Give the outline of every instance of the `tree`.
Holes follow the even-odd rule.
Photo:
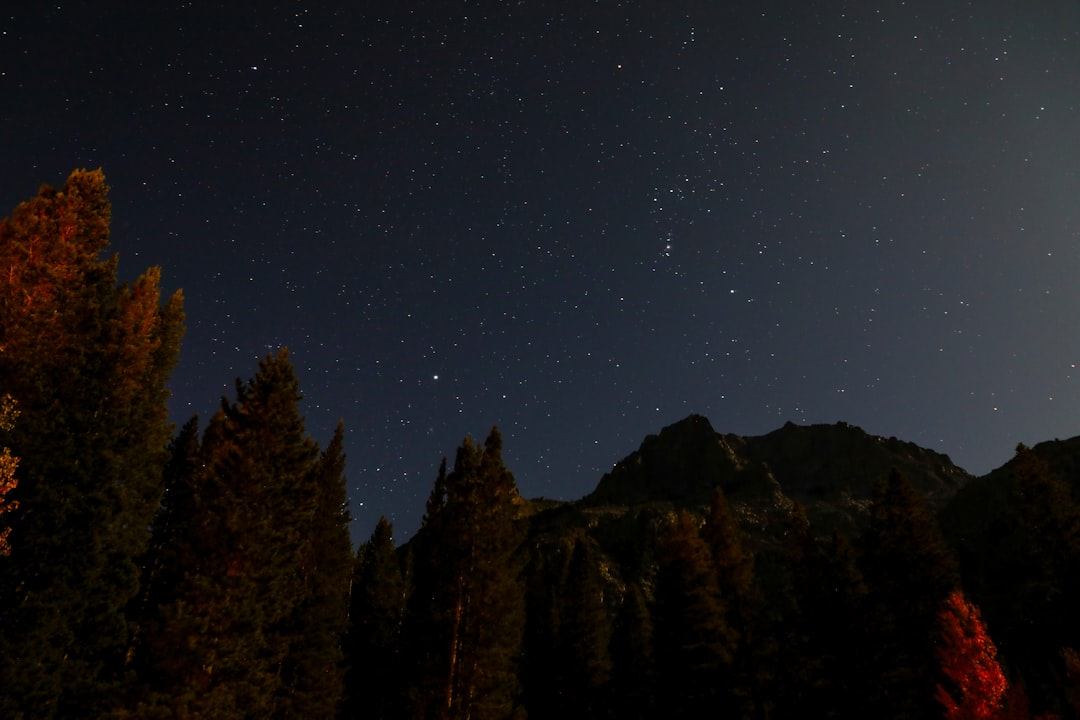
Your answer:
[[[503,720],[521,714],[518,668],[521,653],[524,604],[519,549],[524,535],[516,519],[519,499],[512,475],[504,466],[501,456],[501,437],[496,427],[480,449],[468,437],[458,451],[451,473],[442,465],[427,506],[427,514],[415,540],[415,586],[407,620],[408,645],[417,663],[410,703],[414,718],[470,718],[476,720]]]
[[[610,649],[612,627],[605,601],[604,587],[595,551],[589,539],[578,537],[573,543],[569,558],[565,582],[562,587],[563,600],[558,628],[564,681],[565,711],[571,714],[580,714],[590,718],[601,718],[608,714],[608,692],[612,669]]]
[[[616,717],[629,719],[646,720],[654,717],[655,698],[654,639],[654,628],[649,603],[640,584],[632,581],[628,586],[615,622],[612,639],[613,677],[613,703]]]
[[[820,546],[802,505],[796,504],[792,512],[787,545],[787,567],[790,577],[781,644],[779,677],[781,681],[777,688],[777,717],[801,717],[842,718],[866,716],[867,689],[875,683],[866,668],[871,646],[867,643],[866,586],[856,563],[855,552],[845,537],[834,531],[830,543]]]
[[[721,489],[717,487],[713,492],[705,522],[701,530],[701,535],[709,549],[716,572],[718,585],[729,605],[731,617],[748,630],[763,601],[755,580],[754,569],[754,554],[746,547],[737,519]]]
[[[262,360],[254,379],[237,384],[237,402],[225,402],[204,433],[197,463],[168,497],[186,508],[187,516],[173,518],[177,544],[161,574],[178,579],[172,598],[163,598],[153,636],[146,639],[145,660],[159,682],[142,704],[144,715],[229,718],[272,717],[299,711],[286,702],[303,676],[293,652],[298,646],[298,612],[310,609],[312,585],[309,573],[313,556],[310,538],[319,534],[316,518],[321,504],[334,506],[334,489],[339,482],[339,450],[324,456],[325,477],[329,478],[325,499],[318,489],[317,445],[307,436],[299,410],[299,385],[285,349]],[[338,506],[324,522],[331,538],[342,517]]]
[[[186,570],[199,565],[188,536],[188,524],[195,518],[196,477],[201,464],[198,418],[192,416],[168,446],[168,457],[163,474],[165,490],[153,523],[150,543],[141,563],[143,570],[140,594],[132,603],[128,613],[133,629],[126,667],[134,674],[127,684],[125,707],[131,708],[147,702],[157,688],[168,686],[172,681],[166,669],[153,662],[155,649],[162,655],[170,653],[167,648],[152,646],[165,636],[160,608],[176,599]]]
[[[12,454],[20,458],[16,486],[10,492],[10,553],[0,564],[5,583],[0,589],[0,716],[45,718],[97,716],[116,704],[131,632],[124,610],[138,591],[140,574],[136,561],[146,548],[152,516],[160,498],[164,450],[171,433],[166,410],[166,382],[177,357],[183,322],[182,299],[178,292],[162,305],[159,270],[152,267],[131,285],[117,282],[117,258],[98,259],[108,246],[110,206],[102,172],[76,170],[59,190],[44,185],[36,198],[19,205],[0,228],[0,386],[18,401],[21,415],[8,437]]]
[[[275,718],[331,718],[335,716],[343,699],[344,656],[342,647],[348,624],[349,595],[354,566],[348,523],[350,518],[346,498],[344,439],[344,425],[339,423],[329,444],[308,474],[307,486],[314,497],[314,514],[303,537],[299,569],[304,586],[303,595],[282,628],[289,638],[288,653],[281,669],[281,686],[275,712]]]
[[[940,611],[941,639],[937,654],[942,672],[949,682],[947,687],[939,683],[934,697],[944,706],[946,720],[992,720],[1001,714],[1007,683],[996,658],[997,650],[986,630],[977,607],[967,601],[960,591],[953,591],[947,597]]]
[[[392,523],[381,516],[370,538],[357,552],[350,605],[350,625],[346,648],[350,666],[346,678],[347,701],[343,718],[350,720],[389,720],[400,715],[398,709],[402,702],[402,658],[400,652],[401,629],[405,605],[405,584],[394,544]]]
[[[559,638],[560,594],[563,590],[566,542],[537,542],[530,548],[525,574],[526,620],[523,635],[523,661],[521,669],[524,701],[530,720],[542,720],[561,717],[563,702],[562,688],[565,676]]]
[[[901,718],[921,718],[930,716],[937,709],[933,703],[936,680],[933,665],[935,643],[939,635],[938,611],[950,592],[958,587],[956,564],[924,499],[915,491],[902,473],[894,469],[885,480],[875,483],[870,511],[870,524],[863,536],[862,571],[867,583],[869,608],[872,619],[871,642],[877,653],[871,661],[879,678],[871,714]]]
[[[1012,592],[1018,594],[1014,617],[1023,624],[1017,631],[1039,645],[1037,652],[1048,656],[1056,653],[1062,646],[1080,643],[1080,620],[1076,619],[1075,607],[1080,598],[1080,522],[1080,511],[1067,484],[1053,472],[1045,462],[1029,448],[1019,445],[1011,467],[1012,503],[1019,532],[1020,559],[1018,573],[1008,573]]]
[[[18,458],[12,455],[9,448],[5,446],[0,451],[0,517],[18,509],[18,501],[6,497],[17,485],[15,474],[18,465]],[[18,413],[13,398],[9,395],[3,395],[0,399],[0,430],[5,431],[11,430]],[[8,539],[11,527],[0,527],[0,557],[7,557],[10,553],[10,546]]]
[[[1064,711],[1068,705],[1067,663],[1064,669],[1054,662],[1062,657],[1062,648],[1080,645],[1080,623],[1074,610],[1080,598],[1080,510],[1069,487],[1037,452],[1021,444],[1009,466],[1009,516],[1003,525],[1011,532],[1003,533],[1002,550],[994,556],[995,565],[987,576],[985,597],[978,598],[988,620],[992,623],[1004,654],[1022,667],[1032,705],[1041,710]]]
[[[696,518],[687,511],[680,511],[658,539],[657,552],[658,564],[653,615],[655,659],[657,678],[657,710],[672,718],[696,718],[706,714],[723,714],[732,712],[736,705],[731,695],[733,662],[737,637],[727,623],[727,610],[720,595],[711,554],[700,534]]]
[[[746,547],[737,519],[719,485],[714,489],[701,534],[710,552],[718,589],[727,609],[727,622],[736,639],[734,668],[737,676],[733,690],[738,696],[741,716],[748,717],[755,713],[754,704],[765,702],[763,689],[767,681],[769,659],[773,638],[757,632],[760,612],[765,602],[756,581],[754,568],[755,560],[753,553]],[[764,709],[760,709],[761,714],[768,714]]]

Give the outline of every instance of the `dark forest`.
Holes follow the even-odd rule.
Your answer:
[[[322,447],[304,428],[299,381],[286,350],[267,355],[211,418],[171,427],[167,386],[184,331],[182,295],[163,298],[155,267],[130,284],[117,281],[117,259],[106,256],[110,221],[108,189],[101,171],[75,171],[61,189],[46,187],[0,223],[0,394],[0,718],[109,718],[545,719],[552,718],[1072,718],[1080,716],[1080,546],[1080,510],[1073,493],[1080,476],[1080,448],[1072,440],[1019,448],[1012,461],[985,477],[972,477],[938,453],[846,425],[785,427],[757,439],[719,434],[699,415],[663,429],[601,479],[595,491],[577,502],[522,498],[504,461],[497,427],[480,442],[467,437],[435,476],[420,532],[399,548],[385,519],[355,553],[349,539],[342,426]]]

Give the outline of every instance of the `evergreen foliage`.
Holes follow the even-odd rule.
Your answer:
[[[530,550],[528,564],[525,571],[526,618],[523,639],[523,659],[521,668],[524,701],[530,720],[542,720],[559,717],[562,710],[562,693],[555,688],[562,688],[564,674],[559,649],[559,594],[562,589],[563,543],[544,544],[537,542]]]
[[[394,546],[392,525],[385,517],[381,517],[369,540],[360,547],[356,557],[349,616],[350,624],[346,648],[351,665],[346,677],[346,705],[342,720],[389,720],[400,715],[399,709],[404,700],[402,678],[404,671],[400,649],[401,628],[405,606],[406,590],[400,564]]]
[[[734,652],[734,683],[732,691],[738,702],[737,716],[749,718],[758,715],[767,715],[767,708],[754,708],[756,702],[767,702],[763,691],[769,680],[770,653],[772,642],[766,635],[757,632],[764,601],[756,581],[754,568],[755,560],[753,553],[747,548],[736,518],[721,488],[717,487],[713,492],[701,532],[702,537],[709,549],[720,595],[727,608],[727,622],[736,641]]]
[[[953,591],[946,599],[939,614],[941,626],[941,641],[936,651],[942,672],[947,679],[947,686],[939,683],[935,696],[944,707],[946,720],[993,720],[1000,715],[1007,686],[1006,680],[997,661],[997,650],[987,632],[977,607],[968,602],[960,591]]]
[[[298,408],[300,389],[286,350],[263,359],[253,380],[237,384],[237,402],[225,402],[205,431],[201,447],[195,448],[189,427],[174,446],[172,481],[160,519],[162,537],[174,536],[173,548],[163,554],[157,616],[148,624],[155,629],[140,651],[152,681],[139,709],[147,717],[190,716],[228,718],[307,716],[309,706],[332,715],[340,694],[339,649],[351,554],[344,537],[341,431],[317,462],[318,448],[306,434]]]
[[[607,592],[593,540],[581,534],[575,534],[558,542],[533,548],[531,561],[527,569],[526,602],[527,613],[522,672],[525,695],[525,705],[532,720],[565,717],[567,713],[587,712],[590,717],[603,717],[610,712],[611,650],[612,617],[606,603]]]
[[[871,704],[871,712],[881,717],[926,718],[938,711],[933,702],[937,678],[933,663],[926,662],[933,654],[938,635],[938,611],[948,594],[959,586],[956,564],[926,503],[899,471],[895,470],[876,485],[870,512],[870,525],[864,534],[861,567],[869,589],[868,600],[872,618],[871,641],[876,653],[870,660],[879,678]]]
[[[519,550],[523,538],[522,527],[516,520],[519,499],[512,475],[502,463],[500,433],[494,428],[481,449],[468,438],[458,450],[452,471],[447,473],[444,461],[430,497],[424,522],[415,542],[415,586],[407,618],[407,643],[417,664],[410,700],[412,718],[464,718],[502,720],[522,714],[518,676],[524,615],[524,598]]]
[[[9,448],[5,446],[0,449],[0,517],[18,509],[18,502],[7,497],[17,484],[17,479],[15,475],[18,464],[18,458],[12,455]],[[11,431],[18,413],[14,399],[9,395],[2,395],[0,399],[0,431]],[[4,524],[0,524],[0,557],[5,557],[10,554],[10,544],[8,539],[11,529],[4,519]]]
[[[1009,487],[1011,504],[1010,527],[996,566],[989,568],[980,605],[987,608],[987,615],[1003,648],[1025,668],[1027,684],[1034,705],[1060,711],[1068,703],[1067,698],[1051,690],[1052,686],[1068,686],[1068,667],[1061,661],[1063,649],[1080,645],[1080,624],[1074,611],[1080,599],[1080,511],[1067,484],[1049,468],[1046,462],[1025,446],[1019,445],[1010,466]]]
[[[706,713],[731,714],[737,706],[731,695],[734,654],[737,638],[727,622],[727,609],[721,597],[712,556],[700,534],[697,519],[687,511],[680,511],[658,539],[658,565],[655,604],[653,611],[657,706],[672,718],[696,718]]]
[[[627,588],[614,627],[612,636],[613,680],[612,704],[616,717],[631,720],[645,720],[654,717],[655,703],[654,634],[652,616],[647,597],[640,584],[633,582]]]
[[[130,286],[117,282],[117,258],[99,259],[107,247],[111,209],[102,172],[77,170],[60,189],[44,186],[37,197],[19,205],[0,227],[0,387],[18,402],[21,416],[8,435],[9,447],[20,462],[9,502],[19,508],[8,515],[10,552],[0,565],[5,582],[0,589],[0,688],[0,716],[8,718],[94,717],[116,704],[131,634],[124,610],[138,591],[140,575],[136,561],[144,551],[153,514],[160,498],[162,457],[169,438],[165,383],[177,357],[183,319],[180,293],[161,304],[159,269],[151,268]]]
[[[612,627],[611,617],[605,602],[605,589],[592,543],[586,538],[576,538],[570,555],[565,585],[561,594],[563,599],[559,629],[563,671],[567,680],[563,705],[567,713],[584,713],[591,718],[606,718],[610,712],[608,694],[612,671],[612,661],[610,650]]]
[[[1028,573],[1023,603],[1026,607],[1023,615],[1051,632],[1057,643],[1080,644],[1080,621],[1076,620],[1075,607],[1080,598],[1080,511],[1068,486],[1025,446],[1019,446],[1013,468],[1013,495],[1016,505],[1021,548],[1021,563]]]
[[[811,716],[825,718],[865,717],[868,691],[874,679],[867,673],[865,660],[871,654],[867,638],[866,598],[867,590],[852,547],[844,537],[835,532],[826,548],[818,544],[802,505],[793,507],[787,546],[787,566],[791,581],[781,639],[780,686],[776,694],[778,717]]]
[[[281,665],[281,685],[274,717],[283,719],[330,718],[335,716],[343,699],[345,662],[343,644],[348,625],[348,613],[354,566],[351,542],[348,531],[349,515],[346,496],[344,440],[344,425],[339,422],[331,441],[308,473],[307,490],[314,495],[314,514],[302,535],[299,570],[304,592],[284,625],[284,631],[289,638],[287,653]]]
[[[194,549],[188,538],[195,515],[196,473],[201,464],[198,419],[194,416],[184,425],[168,447],[168,458],[163,472],[164,490],[161,503],[155,516],[150,544],[141,564],[143,571],[140,593],[128,612],[135,629],[128,655],[128,668],[134,674],[127,693],[129,706],[136,706],[152,694],[152,689],[170,684],[169,678],[154,661],[155,656],[167,656],[171,649],[157,645],[164,637],[163,618],[158,609],[176,598],[185,569],[197,566],[198,558],[193,555]]]

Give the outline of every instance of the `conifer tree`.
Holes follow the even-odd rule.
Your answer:
[[[778,718],[792,717],[805,711],[815,716],[828,717],[818,697],[827,660],[814,648],[813,635],[817,623],[814,617],[814,596],[822,579],[823,553],[819,547],[804,506],[796,502],[790,512],[788,519],[789,526],[784,538],[784,559],[788,580],[782,600],[783,620],[778,634],[779,644],[778,673],[783,679],[776,687],[776,714]]]
[[[1075,608],[1080,599],[1080,510],[1068,486],[1035,451],[1020,444],[1009,466],[1009,515],[999,526],[998,546],[991,565],[984,572],[984,588],[978,600],[1005,656],[1021,668],[1032,706],[1061,712],[1068,703],[1067,690],[1062,682],[1063,668],[1057,664],[1062,648],[1080,645],[1080,625]]]
[[[578,537],[573,544],[562,594],[564,600],[559,625],[560,644],[563,649],[563,676],[566,682],[563,692],[566,712],[599,719],[609,714],[608,693],[612,670],[612,659],[610,653],[612,625],[605,602],[603,585],[595,552],[589,540]]]
[[[997,650],[982,621],[978,608],[966,600],[960,591],[953,591],[946,599],[940,611],[941,640],[936,650],[942,672],[948,680],[948,686],[938,684],[935,696],[944,708],[946,720],[993,720],[1000,716],[1007,687],[1006,680],[997,661]]]
[[[865,605],[867,590],[852,547],[845,537],[835,531],[828,546],[819,546],[803,507],[797,504],[792,513],[792,526],[788,540],[788,567],[791,578],[780,664],[777,717],[802,717],[841,718],[865,716],[867,712],[867,688],[872,687],[875,681],[866,671],[866,659],[870,655],[866,632]]]
[[[879,678],[872,713],[899,718],[925,718],[937,711],[933,699],[936,683],[933,660],[938,631],[938,610],[948,595],[958,584],[956,564],[927,505],[900,471],[894,469],[885,480],[875,484],[870,512],[870,524],[863,537],[862,570],[867,582],[872,619],[872,641],[878,653],[872,661]]]
[[[405,605],[405,583],[394,545],[392,524],[381,516],[370,538],[359,548],[356,558],[350,605],[350,626],[346,648],[350,665],[346,678],[346,705],[342,720],[390,720],[401,715],[399,708],[403,702],[401,642],[401,629]]]
[[[11,452],[21,459],[9,499],[19,509],[9,514],[11,552],[0,564],[5,583],[0,589],[0,717],[84,717],[102,714],[115,704],[131,633],[124,610],[138,591],[140,575],[136,562],[146,547],[149,526],[161,494],[161,469],[169,434],[166,381],[177,356],[183,321],[181,294],[161,304],[159,270],[152,268],[130,285],[117,282],[117,258],[100,259],[108,244],[110,205],[102,172],[74,171],[60,190],[44,186],[37,197],[18,206],[0,227],[0,386],[19,403],[21,417],[8,436]]]
[[[1063,647],[1059,655],[1064,665],[1066,682],[1065,693],[1067,704],[1075,717],[1080,717],[1080,655],[1072,647]]]
[[[559,622],[558,596],[562,589],[562,543],[538,543],[530,551],[525,573],[526,620],[523,635],[523,660],[521,669],[524,701],[530,720],[542,720],[559,717],[562,706],[560,688],[563,682],[562,661],[559,652],[558,626]]]
[[[612,639],[613,675],[613,705],[616,717],[628,720],[649,720],[655,716],[655,676],[653,662],[654,630],[651,611],[644,591],[639,583],[631,582],[628,586],[614,626]]]
[[[754,570],[755,556],[746,546],[737,519],[721,489],[717,487],[713,492],[705,522],[700,532],[710,551],[717,576],[718,585],[728,605],[731,620],[749,629],[763,601],[755,580]]]
[[[18,464],[18,458],[12,455],[9,448],[5,446],[0,449],[0,518],[18,508],[18,502],[7,497],[17,484],[15,474]],[[8,431],[12,429],[17,413],[14,400],[8,395],[2,395],[0,399],[0,431]],[[5,524],[6,520],[0,520],[0,557],[5,557],[10,554],[10,546],[8,540],[11,528]]]
[[[444,462],[429,500],[423,525],[415,540],[415,584],[408,619],[409,646],[418,665],[411,701],[413,718],[503,720],[522,714],[518,673],[522,639],[524,604],[519,551],[523,536],[516,519],[519,497],[511,474],[502,463],[500,433],[494,428],[481,449],[468,438],[458,450],[452,471],[447,475]]]
[[[1039,649],[1043,652],[1056,653],[1064,645],[1080,644],[1080,621],[1076,617],[1075,606],[1080,600],[1080,508],[1074,500],[1068,485],[1052,472],[1045,462],[1030,449],[1019,445],[1012,466],[1012,496],[1019,532],[1021,577],[1009,576],[1015,590],[1019,590],[1018,603],[1012,609],[1016,614],[1013,620],[1023,622],[1023,630],[1032,640],[1050,641]]]
[[[289,639],[288,653],[281,669],[281,686],[274,716],[281,719],[332,718],[337,714],[343,697],[344,658],[343,645],[348,624],[349,596],[354,564],[348,527],[349,515],[346,496],[344,440],[344,425],[339,422],[331,441],[308,474],[307,485],[315,500],[314,514],[303,538],[299,569],[304,586],[303,594],[283,628]]]
[[[234,718],[271,717],[286,709],[281,697],[291,689],[284,685],[285,669],[296,643],[296,616],[311,593],[304,564],[310,556],[320,493],[312,487],[318,448],[306,434],[298,409],[299,385],[285,349],[262,360],[254,379],[237,385],[237,403],[225,403],[206,428],[190,487],[190,517],[177,519],[180,547],[169,557],[179,565],[163,568],[163,574],[179,579],[173,597],[162,603],[154,637],[147,638],[147,661],[160,681],[139,711],[146,717],[195,717]],[[339,508],[329,520],[330,527],[341,521]],[[331,458],[329,476],[333,478],[338,458]]]
[[[149,647],[162,637],[162,618],[158,608],[176,599],[185,569],[197,566],[198,560],[191,555],[192,545],[188,541],[189,525],[195,518],[196,473],[201,466],[198,419],[192,416],[168,446],[168,457],[163,474],[164,490],[160,506],[155,516],[149,546],[141,562],[143,570],[139,596],[131,604],[129,615],[133,630],[126,666],[132,674],[127,683],[125,707],[132,708],[146,701],[155,688],[167,685],[169,681],[152,662],[154,654]],[[161,654],[168,654],[168,648],[159,648]]]
[[[755,556],[746,546],[737,519],[720,487],[715,487],[701,533],[710,552],[720,594],[727,609],[727,622],[736,640],[734,691],[739,699],[739,716],[750,717],[756,713],[768,714],[764,708],[754,709],[755,704],[770,702],[765,696],[764,688],[768,681],[770,655],[773,651],[773,638],[756,632],[764,599],[757,585],[754,570]]]
[[[731,714],[736,708],[732,693],[734,651],[737,639],[726,621],[726,609],[720,595],[711,554],[699,531],[697,520],[688,511],[679,511],[671,525],[659,536],[657,551],[658,565],[653,616],[655,632],[655,666],[657,674],[656,710],[671,718],[697,718],[707,714]]]

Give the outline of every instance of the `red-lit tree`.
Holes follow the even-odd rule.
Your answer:
[[[182,295],[162,299],[160,270],[152,267],[132,283],[119,282],[117,256],[107,257],[111,210],[103,172],[76,170],[60,189],[44,186],[36,197],[19,205],[0,225],[0,390],[18,402],[19,418],[1,434],[0,464],[6,512],[0,520],[10,550],[0,561],[0,718],[106,717],[119,705],[126,674],[125,661],[135,629],[125,611],[139,592],[140,562],[150,537],[149,527],[161,497],[165,448],[170,438],[167,380],[178,355],[183,326]]]
[[[947,598],[939,614],[942,630],[941,641],[937,652],[942,672],[948,679],[950,688],[938,683],[935,697],[944,707],[946,720],[983,720],[1000,717],[1008,684],[996,659],[997,651],[982,621],[978,607],[967,601],[960,591],[953,591]]]
[[[18,509],[17,501],[6,499],[6,495],[18,485],[15,475],[19,460],[11,454],[9,448],[4,447],[0,449],[0,516]],[[15,402],[10,396],[5,394],[0,399],[0,431],[7,431],[11,429],[18,412],[15,406]],[[10,555],[10,545],[7,538],[12,528],[0,525],[0,557]]]

